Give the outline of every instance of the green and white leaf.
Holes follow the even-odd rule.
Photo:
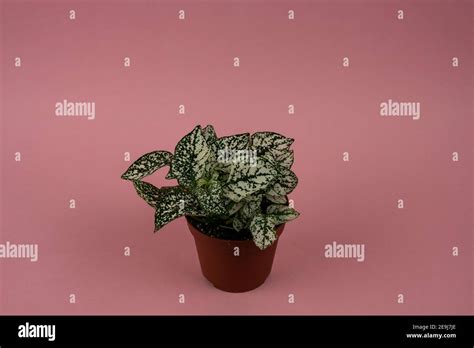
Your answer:
[[[171,187],[167,187],[159,189],[159,199],[156,205],[155,216],[155,232],[171,221],[186,214],[193,215],[199,215],[200,213],[199,206],[193,195],[186,191],[181,186],[175,186]]]
[[[206,127],[202,129],[202,133],[204,137],[208,143],[209,144],[217,141],[218,138],[216,133],[215,130],[212,125],[207,125]]]
[[[239,162],[234,165],[230,174],[224,187],[224,195],[230,199],[237,202],[260,190],[266,189],[269,185],[273,183],[277,174],[276,169],[271,166],[265,166],[266,161],[259,160],[256,165],[253,166],[248,163]]]
[[[244,221],[240,215],[241,214],[236,214],[238,215],[235,215],[232,222],[233,222],[233,227],[236,231],[240,232],[242,230],[246,227],[246,221]]]
[[[258,159],[256,150],[249,149],[249,145],[250,137],[248,133],[233,136],[223,137],[218,139],[217,162],[214,168],[225,173],[229,173],[237,162],[247,162],[252,164],[256,163]]]
[[[221,150],[227,149],[234,150],[239,150],[248,149],[250,141],[250,134],[248,133],[242,133],[244,134],[240,134],[222,137],[217,140],[218,149]]]
[[[294,173],[289,169],[280,166],[279,171],[278,181],[269,188],[265,193],[271,196],[284,196],[292,192],[298,183],[298,179]]]
[[[276,241],[277,237],[275,226],[275,222],[272,216],[257,214],[252,220],[250,224],[250,230],[253,236],[253,240],[257,247],[263,250],[270,246]]]
[[[139,158],[122,174],[121,178],[127,180],[139,180],[151,174],[157,170],[162,167],[170,164],[172,158],[172,154],[167,151],[154,151],[144,155]]]
[[[223,215],[227,214],[227,210],[225,208],[225,203],[221,184],[218,182],[212,182],[206,187],[197,187],[194,191],[195,196],[200,206],[203,210],[207,216],[212,215]]]
[[[200,126],[196,126],[193,131],[188,134],[180,140],[175,149],[175,152],[171,164],[171,169],[168,177],[177,179],[179,184],[185,187],[190,187],[192,183],[202,177],[206,171],[206,165],[210,155],[211,155],[211,151],[203,135],[202,134]]]
[[[280,134],[272,132],[257,132],[252,135],[251,140],[252,148],[258,149],[259,155],[269,151],[277,158],[289,149],[291,145],[295,140],[291,138],[287,138]]]
[[[220,175],[219,171],[215,170],[214,170],[211,172],[210,173],[211,180],[218,181]]]
[[[165,179],[175,179],[177,178],[173,176],[171,171],[171,167],[170,169],[165,177]]]
[[[227,199],[226,201],[227,213],[230,216],[236,213],[241,209],[244,204],[244,202],[243,201],[237,202]]]
[[[270,205],[267,209],[267,214],[271,215],[273,218],[276,225],[281,224],[294,219],[298,217],[299,213],[294,209],[285,205]]]
[[[132,182],[135,188],[138,195],[147,202],[150,206],[155,207],[159,199],[160,195],[159,189],[153,185],[147,182],[137,180]]]
[[[218,161],[213,163],[213,164],[214,165],[210,166],[210,170],[216,171],[227,174],[231,172],[233,167],[234,163],[230,162],[225,162],[221,161],[218,157]]]
[[[287,202],[287,197],[285,196],[274,196],[267,194],[265,194],[265,198],[271,202],[273,203],[280,204],[286,204]]]
[[[202,131],[202,133],[210,150],[210,155],[208,159],[208,163],[206,165],[206,171],[209,171],[208,172],[213,170],[216,163],[217,156],[218,152],[217,137],[216,133],[212,125],[207,125]]]
[[[233,224],[235,229],[239,231],[245,228],[247,228],[255,215],[261,212],[261,204],[263,196],[258,194],[257,196],[251,195],[235,204],[241,204],[241,208],[238,211],[234,217],[234,221]]]
[[[284,151],[281,155],[276,158],[276,162],[281,166],[286,167],[284,168],[290,169],[294,162],[294,151],[292,150],[286,150],[288,151]]]
[[[241,217],[245,220],[251,220],[257,213],[261,211],[262,195],[253,196],[253,195],[244,199],[244,204],[240,211],[240,213]]]

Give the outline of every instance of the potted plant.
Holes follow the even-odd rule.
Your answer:
[[[203,275],[217,288],[231,292],[240,292],[252,290],[262,284],[270,273],[279,236],[283,231],[285,223],[298,217],[299,213],[289,205],[287,196],[297,185],[298,179],[291,169],[294,159],[294,152],[289,148],[294,140],[272,132],[247,133],[221,137],[217,137],[213,127],[209,125],[204,128],[197,126],[179,141],[173,153],[166,151],[156,151],[145,154],[136,160],[121,177],[132,182],[139,196],[155,209],[155,232],[176,218],[184,216],[195,241]],[[165,179],[177,179],[177,185],[158,188],[142,179],[164,166],[171,167]]]

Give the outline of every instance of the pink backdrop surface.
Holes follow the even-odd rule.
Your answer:
[[[40,256],[36,263],[25,259],[0,259],[0,314],[473,314],[472,195],[473,2],[405,1],[273,1],[235,1],[227,3],[212,1],[101,1],[2,1],[1,76],[1,243],[38,243]],[[295,138],[295,170],[301,182],[291,197],[302,216],[288,224],[279,244],[272,273],[264,285],[249,293],[231,294],[216,290],[201,276],[193,238],[180,218],[153,235],[153,210],[137,196],[131,184],[119,178],[131,162],[124,161],[124,152],[130,152],[133,161],[145,152],[161,149],[172,151],[177,141],[197,124],[214,124],[218,135],[269,130]],[[388,100],[421,102],[421,119],[379,116],[379,104]],[[55,116],[55,103],[63,100],[96,102],[96,119]],[[365,244],[365,261],[324,258],[324,246],[331,242]],[[151,182],[162,186],[166,169],[153,174]],[[178,10],[186,10],[186,20],[178,20]],[[180,103],[186,106],[186,115],[177,114]],[[131,57],[131,67],[123,67],[124,57]],[[240,68],[233,67],[233,57],[240,57]],[[295,115],[288,114],[288,104],[295,104]],[[350,59],[350,67],[342,67],[343,56]],[[396,19],[398,9],[404,10],[404,20]],[[178,303],[178,294],[185,294],[186,304]],[[288,20],[288,10],[295,10],[295,20]],[[452,67],[452,57],[459,57],[459,67]],[[76,209],[69,209],[69,199],[76,199]],[[404,209],[397,209],[397,199],[404,199]],[[76,20],[69,20],[70,9],[76,10]],[[459,162],[452,161],[452,152],[459,152]],[[76,304],[69,303],[69,294],[76,294]],[[295,304],[288,303],[288,294],[295,294]],[[351,160],[345,163],[342,156],[347,150]],[[21,67],[15,67],[15,57],[21,57]],[[404,304],[397,303],[399,293],[404,295]],[[15,152],[21,152],[21,162],[15,161]],[[453,256],[453,247],[459,247],[459,256]],[[128,245],[132,255],[123,256]]]

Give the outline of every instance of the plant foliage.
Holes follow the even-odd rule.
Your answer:
[[[243,239],[252,238],[255,244],[262,250],[268,247],[277,239],[276,226],[297,218],[300,214],[288,204],[287,196],[295,189],[299,179],[291,169],[294,160],[294,152],[290,148],[294,140],[272,132],[258,132],[251,135],[247,133],[218,138],[213,127],[209,125],[204,128],[197,126],[179,141],[173,154],[167,151],[154,151],[141,156],[125,171],[121,178],[132,182],[135,189],[139,196],[155,209],[155,232],[177,217],[185,216],[197,225],[202,232],[219,238],[234,239]],[[158,188],[142,179],[165,166],[170,166],[166,179],[177,179],[178,185]]]

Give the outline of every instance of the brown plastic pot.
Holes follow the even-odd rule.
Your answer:
[[[279,238],[270,246],[264,250],[259,249],[252,240],[238,241],[240,240],[228,240],[210,237],[197,229],[187,220],[189,229],[194,237],[197,251],[203,275],[218,289],[229,292],[244,292],[252,290],[258,287],[264,283],[271,271],[276,250]],[[277,227],[277,235],[280,236],[284,228],[284,224]],[[234,253],[238,247],[238,256]]]

